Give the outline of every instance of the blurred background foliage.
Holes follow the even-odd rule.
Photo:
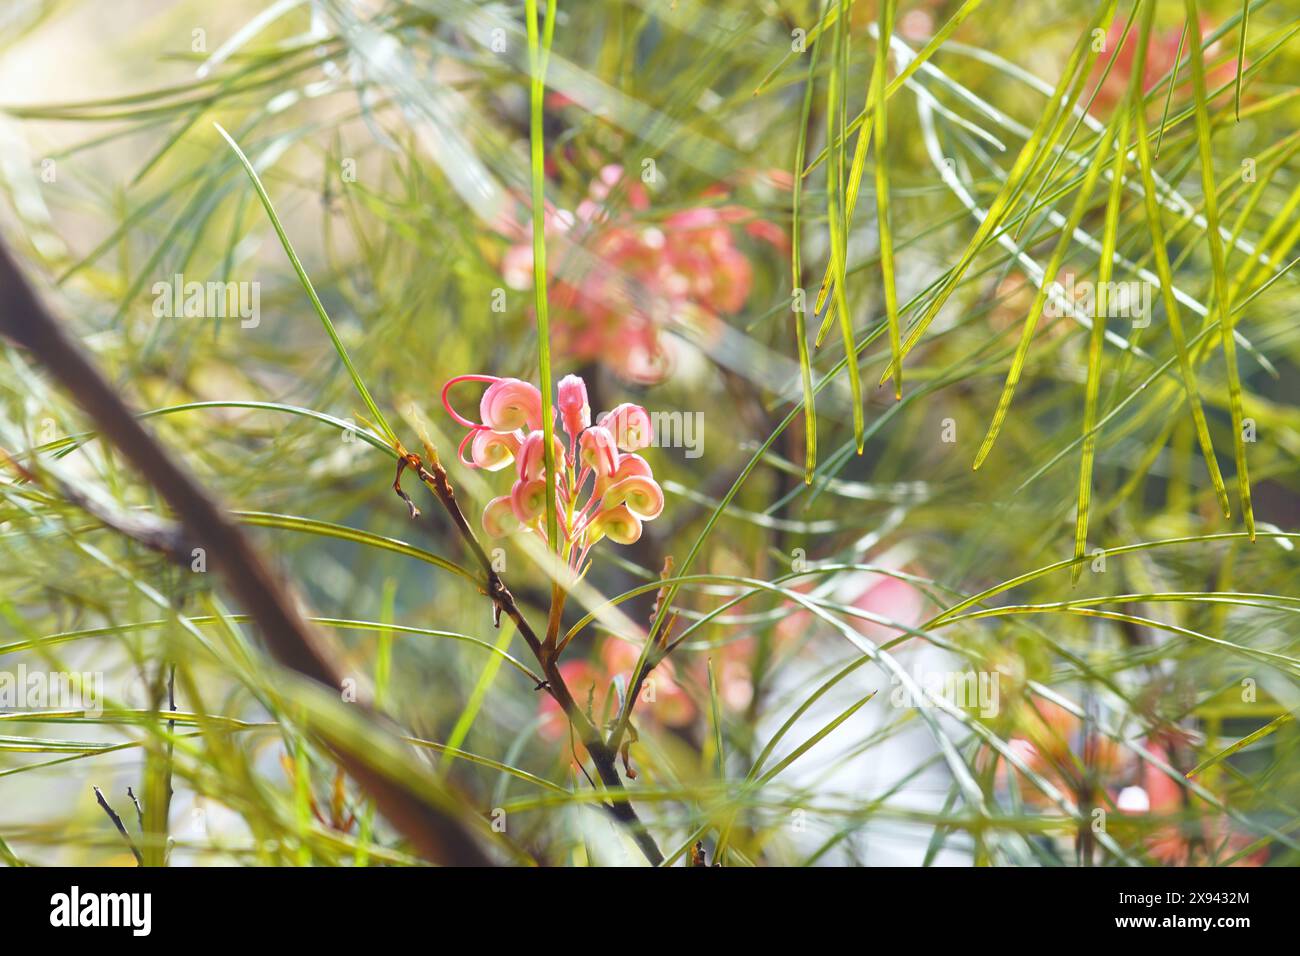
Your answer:
[[[959,23],[888,101],[884,154],[871,145],[841,242],[855,137],[827,136],[868,104],[881,10],[872,3],[697,2],[586,2],[559,6],[547,77],[544,158],[554,369],[585,375],[597,412],[628,400],[702,425],[700,446],[647,449],[669,505],[635,546],[602,545],[586,582],[611,599],[657,578],[668,556],[696,575],[674,597],[684,642],[656,672],[634,715],[630,794],[667,857],[748,864],[1295,864],[1297,853],[1295,533],[1300,491],[1296,255],[1298,19],[1286,2],[1251,2],[1236,104],[1241,3],[1199,2],[1207,95],[1197,94],[1184,6],[1159,2],[1149,31],[1131,3],[900,0],[889,79],[956,15]],[[536,663],[472,585],[418,558],[421,551],[469,563],[432,499],[414,523],[390,489],[393,466],[370,422],[218,121],[251,159],[363,380],[409,447],[426,428],[447,461],[458,438],[437,397],[446,379],[471,372],[538,380],[531,268],[528,53],[522,2],[66,2],[9,2],[0,14],[0,223],[103,368],[160,437],[241,519],[330,632],[336,653],[473,815],[499,823],[502,861],[636,863],[638,851],[599,809],[562,721],[515,662]],[[171,568],[58,495],[59,481],[131,510],[159,503],[19,348],[0,352],[0,446],[48,484],[9,468],[0,482],[0,666],[103,672],[109,704],[103,717],[0,715],[0,854],[11,863],[132,864],[90,788],[98,785],[157,863],[413,863],[407,848],[305,730],[299,707],[212,576]],[[1167,311],[1154,284],[1157,251],[1134,149],[1116,210],[1113,278],[1148,282],[1150,323],[1110,318],[1099,357],[1096,455],[1082,574],[1071,584],[1091,325],[1082,314],[1041,317],[999,440],[977,471],[971,468],[1083,174],[1114,155],[1102,143],[1123,112],[1140,42],[1148,49],[1144,83],[1166,250],[1197,363],[1199,393],[1233,510],[1223,516],[1190,415]],[[564,653],[565,678],[595,718],[623,692],[655,603],[653,587],[620,603],[628,623],[584,626]],[[1205,108],[1234,318],[1257,540],[1248,540],[1237,490],[1229,367],[1220,340],[1196,106]],[[939,303],[934,294],[1015,172],[1020,152],[1056,114],[1052,92],[1083,43],[1077,107],[988,240]],[[159,315],[157,284],[183,281],[257,283],[258,319]],[[838,320],[817,348],[816,290],[838,253],[861,370],[862,454]],[[1101,175],[1062,254],[1062,280],[1096,281],[1111,182]],[[934,304],[936,315],[903,364],[902,400],[875,384],[891,361],[881,253],[894,259],[903,337]],[[997,706],[907,706],[908,682],[937,674],[992,679]],[[524,552],[504,540],[505,575],[532,621],[545,619],[550,589]],[[818,445],[811,484],[794,310],[804,296]],[[502,482],[452,465],[452,481],[477,512]],[[127,813],[127,791],[162,794],[171,779],[170,812]]]

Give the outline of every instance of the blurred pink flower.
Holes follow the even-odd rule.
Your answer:
[[[1166,866],[1183,866],[1207,863],[1215,856],[1222,858],[1230,857],[1253,843],[1255,838],[1235,827],[1225,815],[1217,813],[1197,800],[1192,800],[1203,809],[1187,822],[1170,822],[1157,828],[1147,835],[1145,842],[1151,857]],[[1143,760],[1138,785],[1128,791],[1141,791],[1146,798],[1147,812],[1157,817],[1178,817],[1188,810],[1183,788],[1157,767]],[[1235,866],[1261,866],[1267,861],[1268,853],[1266,847],[1235,862]],[[1166,764],[1170,764],[1170,753],[1160,743],[1147,743],[1143,749]],[[1142,815],[1140,809],[1131,815]]]
[[[618,676],[629,681],[639,655],[638,647],[611,637],[604,642],[597,662],[575,660],[562,663],[559,668],[578,705],[599,728],[617,716],[618,700],[612,693],[613,682]],[[671,660],[665,660],[658,665],[643,685],[636,712],[637,722],[672,727],[688,726],[698,714],[695,704],[677,682]],[[542,718],[540,732],[549,739],[560,739],[568,734],[568,724],[558,704],[547,694],[539,697],[539,713]],[[586,756],[578,743],[580,757]]]
[[[924,599],[914,585],[899,578],[877,572],[862,571],[845,574],[841,588],[837,588],[837,598],[853,607],[897,626],[891,626],[861,617],[848,617],[847,622],[855,629],[876,643],[894,639],[905,633],[902,628],[916,627],[923,619]],[[791,614],[778,625],[777,636],[793,636],[805,631],[814,618],[802,605],[793,605]],[[786,585],[800,592],[812,592],[818,579],[806,578]]]
[[[695,704],[677,682],[673,660],[665,659],[658,664],[646,679],[637,708],[637,714],[649,713],[654,721],[673,727],[682,727],[691,723],[697,714]],[[626,679],[630,679],[640,654],[639,647],[622,640],[607,638],[601,649],[601,660],[610,678],[621,675]]]
[[[1142,841],[1152,859],[1163,865],[1202,865],[1211,862],[1211,850],[1219,857],[1228,857],[1250,845],[1253,839],[1197,798],[1187,800],[1184,788],[1162,769],[1123,750],[1113,739],[1095,732],[1084,737],[1082,720],[1068,710],[1048,701],[1036,700],[1023,706],[1017,716],[1018,734],[1008,740],[1009,749],[1036,775],[1047,780],[1073,800],[1087,787],[1082,772],[1085,749],[1089,754],[1097,786],[1106,793],[1096,792],[1094,800],[1109,799],[1120,813],[1133,818],[1149,817],[1157,823],[1144,833]],[[1046,810],[1056,807],[1019,769],[1014,769],[1019,791],[1026,803]],[[1167,765],[1173,766],[1169,748],[1154,737],[1143,742],[1143,751]],[[1261,866],[1268,857],[1265,849],[1237,861],[1238,866]],[[1006,787],[1009,772],[1008,762],[999,757],[996,769],[999,784]]]
[[[914,585],[895,577],[882,574],[869,574],[863,592],[851,603],[858,609],[901,626],[914,628],[922,622],[924,607],[923,598]],[[898,628],[868,620],[856,618],[851,620],[854,627],[877,643],[895,638],[903,633]]]
[[[749,260],[734,242],[734,227],[742,223],[747,233],[780,249],[787,245],[787,235],[773,223],[752,219],[750,212],[735,206],[701,206],[674,212],[655,225],[638,221],[635,215],[650,208],[649,194],[640,180],[626,180],[621,165],[603,166],[574,212],[549,207],[544,217],[544,231],[548,238],[568,237],[574,245],[549,254],[551,306],[556,316],[557,348],[574,361],[602,361],[627,380],[649,383],[661,381],[672,368],[672,358],[660,331],[672,320],[690,314],[705,321],[740,311],[750,293],[753,277]],[[533,262],[531,238],[516,226],[501,228],[514,241],[503,257],[502,270],[506,283],[515,289],[531,289]],[[621,185],[627,211],[611,209],[610,195]]]

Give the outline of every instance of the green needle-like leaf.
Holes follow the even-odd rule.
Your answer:
[[[839,140],[840,146],[833,155],[827,174],[828,217],[834,278],[834,294],[830,308],[838,317],[848,366],[855,445],[858,453],[862,453],[865,442],[864,407],[858,362],[855,352],[853,326],[845,286],[848,221],[845,208],[846,173],[844,160],[845,90],[848,62],[847,31],[844,27],[848,8],[848,0],[841,0],[841,17],[836,21],[834,49],[828,85],[826,114],[828,140]]]
[[[556,20],[558,3],[554,0],[547,3],[544,26],[539,33],[538,0],[527,0],[525,16],[527,24],[530,76],[530,178],[531,182],[534,303],[537,327],[539,371],[544,439],[547,539],[551,552],[558,548],[558,517],[556,497],[556,464],[554,454],[553,386],[552,379],[545,230],[545,185],[544,112],[545,80]]]
[[[1082,570],[1082,559],[1086,546],[1097,435],[1097,410],[1101,376],[1101,360],[1106,324],[1106,310],[1098,307],[1095,311],[1089,342],[1083,433],[1083,447],[1079,476],[1074,554],[1076,561],[1072,568],[1072,584],[1077,582]],[[1129,95],[1121,109],[1104,226],[1098,273],[1098,288],[1108,288],[1113,274],[1118,223],[1123,194],[1131,114],[1133,109],[1142,109],[1138,99],[1139,87],[1135,78],[1130,84]],[[1105,159],[1098,156],[1098,163]]]
[[[914,324],[901,348],[904,357],[914,348],[954,291],[988,240],[1003,223],[1006,215],[1028,185],[1033,170],[1051,153],[1062,133],[1071,106],[1077,99],[1087,75],[1086,64],[1090,64],[1095,56],[1091,54],[1092,30],[1113,17],[1116,0],[1111,0],[1099,9],[1088,29],[1080,37],[1048,102],[1057,108],[1045,110],[1037,126],[1025,144],[1008,174],[1004,184],[960,258],[918,321]],[[891,374],[888,368],[879,380],[882,386]]]
[[[230,146],[245,169],[299,280],[307,294],[336,352],[346,368],[355,388],[365,404],[371,419],[389,441],[396,444],[397,438],[370,393],[353,363],[287,235],[274,208],[270,198],[253,165],[236,142],[220,124],[213,123],[217,130]]]
[[[799,298],[794,304],[795,335],[803,396],[805,427],[805,451],[804,482],[811,485],[817,462],[817,423],[810,351],[807,330],[807,317],[808,311],[807,290],[803,287],[802,226],[803,165],[807,144],[809,122],[821,45],[820,37],[813,48],[807,73],[798,129],[796,133],[796,152],[792,177],[791,262],[793,295]],[[830,1],[823,0],[823,20]]]
[[[1139,106],[1136,112],[1138,159],[1147,214],[1147,224],[1163,301],[1198,439],[1215,493],[1225,518],[1231,514],[1227,494],[1209,433],[1177,301],[1173,293],[1173,278],[1168,256],[1162,219],[1163,211],[1159,201],[1153,171],[1149,135],[1143,109]],[[1155,4],[1150,2],[1145,12],[1135,68],[1138,75],[1143,75]]]
[[[1001,430],[1017,384],[1022,374],[1039,316],[1053,289],[1056,277],[1074,238],[1074,234],[1089,207],[1096,184],[1105,165],[1105,159],[1115,141],[1120,120],[1117,116],[1107,127],[1094,160],[1088,167],[1084,181],[1079,190],[1043,276],[1042,282],[1026,317],[1019,342],[990,426],[974,460],[973,468],[978,469],[984,462]],[[1073,308],[1075,303],[1064,303],[1062,308]],[[1099,301],[1096,313],[1104,311]],[[1101,322],[1094,316],[1095,327]]]
[[[1189,778],[1198,775],[1211,767],[1220,763],[1254,743],[1270,735],[1294,720],[1294,714],[1288,712],[1278,717],[1259,729],[1203,761],[1185,774]]]
[[[1242,389],[1234,339],[1230,287],[1226,276],[1225,257],[1219,223],[1217,188],[1214,178],[1211,138],[1212,134],[1208,112],[1209,104],[1203,54],[1200,44],[1194,42],[1190,47],[1196,114],[1197,135],[1207,223],[1206,234],[1209,246],[1214,290],[1214,306],[1218,314],[1229,388],[1229,403],[1232,425],[1238,488],[1245,527],[1253,540],[1255,528],[1245,443]],[[1188,23],[1199,23],[1196,0],[1186,0]],[[1242,33],[1244,43],[1245,23],[1243,18]]]
[[[1238,32],[1238,39],[1236,71],[1234,86],[1234,115],[1239,123],[1241,114],[1241,97],[1246,40],[1250,9],[1250,0],[1243,0],[1242,10]]]
[[[882,278],[890,342],[892,372],[896,399],[901,399],[902,390],[900,323],[898,308],[891,223],[887,158],[885,151],[887,131],[887,107],[885,97],[885,83],[889,54],[888,38],[892,35],[894,10],[893,0],[881,0],[879,25],[880,34],[875,65],[873,96],[875,104],[874,121],[876,158],[875,173],[878,230]]]

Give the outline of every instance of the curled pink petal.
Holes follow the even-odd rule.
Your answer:
[[[558,385],[558,397],[557,404],[562,422],[567,433],[572,437],[576,437],[591,424],[591,412],[585,383],[581,377],[571,374],[561,379]]]
[[[624,545],[634,543],[642,536],[642,522],[626,507],[621,505],[614,508],[599,512],[588,526],[588,540],[593,543],[603,537],[607,537],[616,543]]]
[[[492,537],[503,537],[519,529],[521,524],[513,510],[511,496],[501,496],[491,500],[483,511],[482,522],[485,532]]]
[[[614,434],[618,449],[629,452],[649,446],[653,440],[653,433],[649,415],[643,407],[630,403],[623,403],[602,417],[599,422]]]
[[[480,410],[484,425],[497,432],[510,433],[523,428],[542,429],[541,393],[535,386],[521,380],[512,378],[503,378],[495,381],[485,392],[480,403]]]
[[[632,476],[616,482],[607,489],[602,498],[601,505],[603,510],[612,509],[620,505],[625,506],[630,513],[642,520],[652,520],[662,512],[664,505],[664,496],[661,487],[651,478],[643,476]]]
[[[595,489],[596,495],[603,495],[608,488],[617,482],[630,477],[638,477],[653,478],[651,466],[641,455],[630,453],[620,453],[618,467],[612,474],[597,478]]]
[[[652,477],[652,469],[648,462],[640,455],[632,452],[621,454],[618,467],[613,476],[615,481],[634,476]]]
[[[531,431],[521,444],[517,457],[517,471],[519,479],[534,480],[543,476],[545,472],[544,443],[544,431]],[[557,435],[553,435],[554,457],[557,473],[562,473],[567,466],[566,455],[562,441]]]
[[[496,377],[478,374],[465,374],[453,378],[446,382],[441,393],[441,399],[445,409],[448,413],[458,424],[471,429],[481,427],[480,423],[470,421],[459,414],[451,405],[448,396],[449,390],[455,385],[461,382],[470,381],[491,383],[495,384],[500,380]]]
[[[546,481],[539,479],[534,480],[520,480],[515,482],[510,497],[513,513],[521,524],[530,525],[545,513]]]
[[[502,434],[480,426],[473,434],[471,457],[474,465],[488,471],[496,471],[506,467],[514,461],[520,447],[519,440],[515,434]]]
[[[477,432],[483,429],[483,426],[472,426],[462,439],[457,448],[457,456],[462,464],[472,468],[477,466],[473,461],[465,459],[465,450],[466,446],[471,444]]]
[[[580,455],[583,465],[592,469],[599,479],[614,473],[618,467],[620,457],[613,433],[609,429],[598,425],[586,429],[581,435],[579,442],[581,450]]]

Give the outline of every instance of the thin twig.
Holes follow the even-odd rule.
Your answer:
[[[138,866],[144,866],[142,855],[126,828],[121,818],[108,803],[100,790],[97,786],[92,786],[98,803],[111,820],[131,851],[136,860]]]
[[[142,807],[132,788],[128,785],[127,793],[136,810],[139,829],[144,833],[144,812]]]

